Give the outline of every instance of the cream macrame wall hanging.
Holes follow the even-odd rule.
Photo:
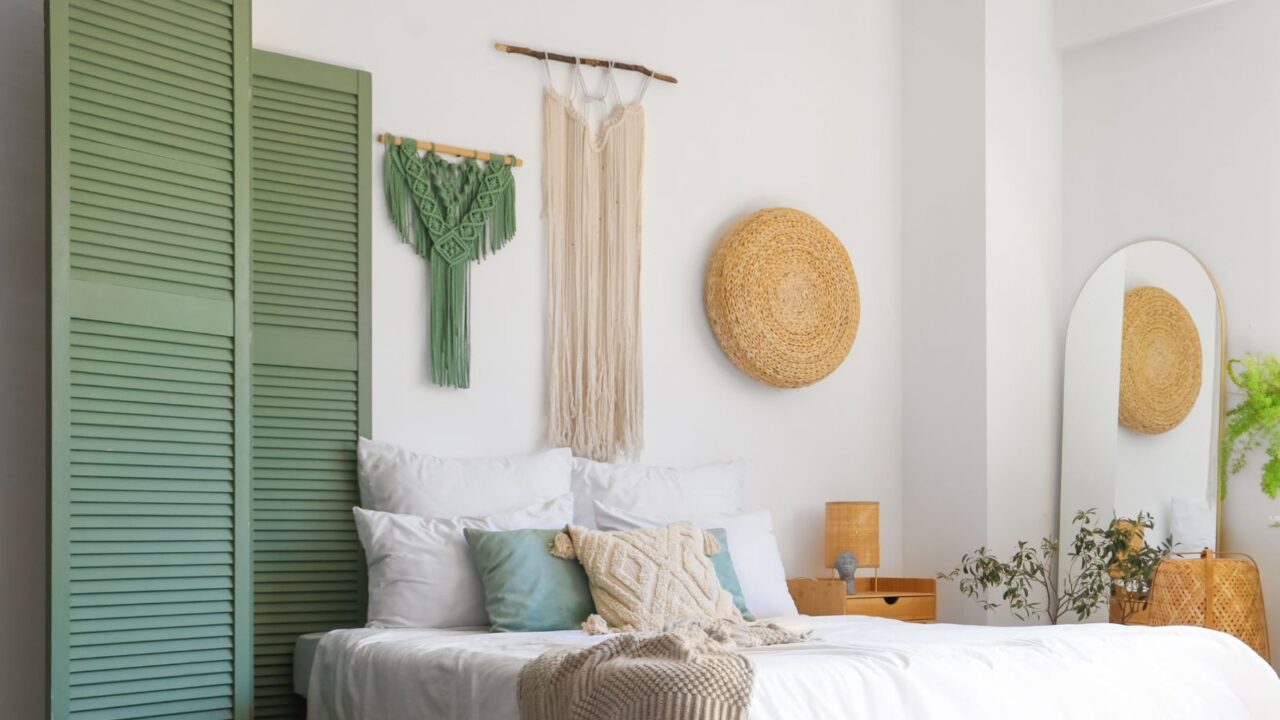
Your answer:
[[[498,43],[496,50],[542,59],[548,80],[544,101],[544,211],[548,230],[550,387],[549,439],[558,446],[569,446],[579,456],[602,460],[637,456],[642,447],[643,409],[641,361],[640,296],[641,191],[644,149],[644,114],[640,103],[651,79],[677,84],[676,78],[637,64],[571,56]],[[639,95],[630,103],[622,103],[613,73],[615,68],[645,75]],[[571,85],[567,93],[556,92],[548,61],[573,64]],[[580,67],[584,65],[605,68],[601,91],[589,93]],[[592,109],[611,106],[597,131],[592,126]]]
[[[431,265],[430,347],[432,381],[439,385],[463,388],[469,387],[469,265],[502,248],[515,234],[514,183],[511,168],[520,163],[514,158],[384,135],[384,184],[392,219],[403,240]],[[467,159],[454,163],[443,160],[436,151],[462,155]],[[477,158],[488,161],[483,165],[476,162]],[[427,150],[419,156],[419,147]]]
[[[576,455],[602,460],[636,456],[642,448],[643,391],[642,387],[640,307],[641,191],[644,149],[644,114],[641,104],[644,88],[633,102],[621,102],[611,67],[605,70],[603,91],[589,94],[579,64],[574,64],[570,90],[564,95],[555,90],[548,66],[544,110],[544,210],[547,221],[549,269],[550,434],[553,444],[571,447]],[[613,104],[596,132],[590,124],[593,106]]]

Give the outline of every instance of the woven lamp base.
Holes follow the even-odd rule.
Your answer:
[[[1157,567],[1151,589],[1149,607],[1149,624],[1154,626],[1165,625],[1193,625],[1222,631],[1239,638],[1266,659],[1270,660],[1266,618],[1259,572],[1255,562],[1247,556],[1241,555],[1222,558],[1207,550],[1198,558],[1167,558]]]

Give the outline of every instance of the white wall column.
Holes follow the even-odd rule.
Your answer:
[[[1058,322],[1061,291],[1061,74],[1054,44],[1052,0],[908,0],[904,12],[904,301],[904,563],[909,574],[928,575],[954,567],[963,553],[983,545],[1005,554],[1020,538],[1036,541],[1056,528],[1062,330]],[[940,589],[940,619],[965,622],[1004,621],[1002,612],[992,618],[949,585]]]

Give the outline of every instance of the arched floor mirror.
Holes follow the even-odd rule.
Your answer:
[[[1174,551],[1189,552],[1217,548],[1220,535],[1217,490],[1218,448],[1225,407],[1225,314],[1216,283],[1204,264],[1186,249],[1165,240],[1143,240],[1117,251],[1096,269],[1077,298],[1070,317],[1065,343],[1060,538],[1073,537],[1072,519],[1077,511],[1096,507],[1101,523],[1150,513],[1154,525],[1143,538],[1151,546],[1169,540]]]

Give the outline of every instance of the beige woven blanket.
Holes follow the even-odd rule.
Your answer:
[[[680,623],[661,633],[627,633],[581,650],[565,649],[548,651],[526,665],[519,676],[519,701],[522,720],[746,720],[750,703],[754,670],[751,661],[737,649],[801,642],[805,637],[771,624],[745,624],[723,621]]]

